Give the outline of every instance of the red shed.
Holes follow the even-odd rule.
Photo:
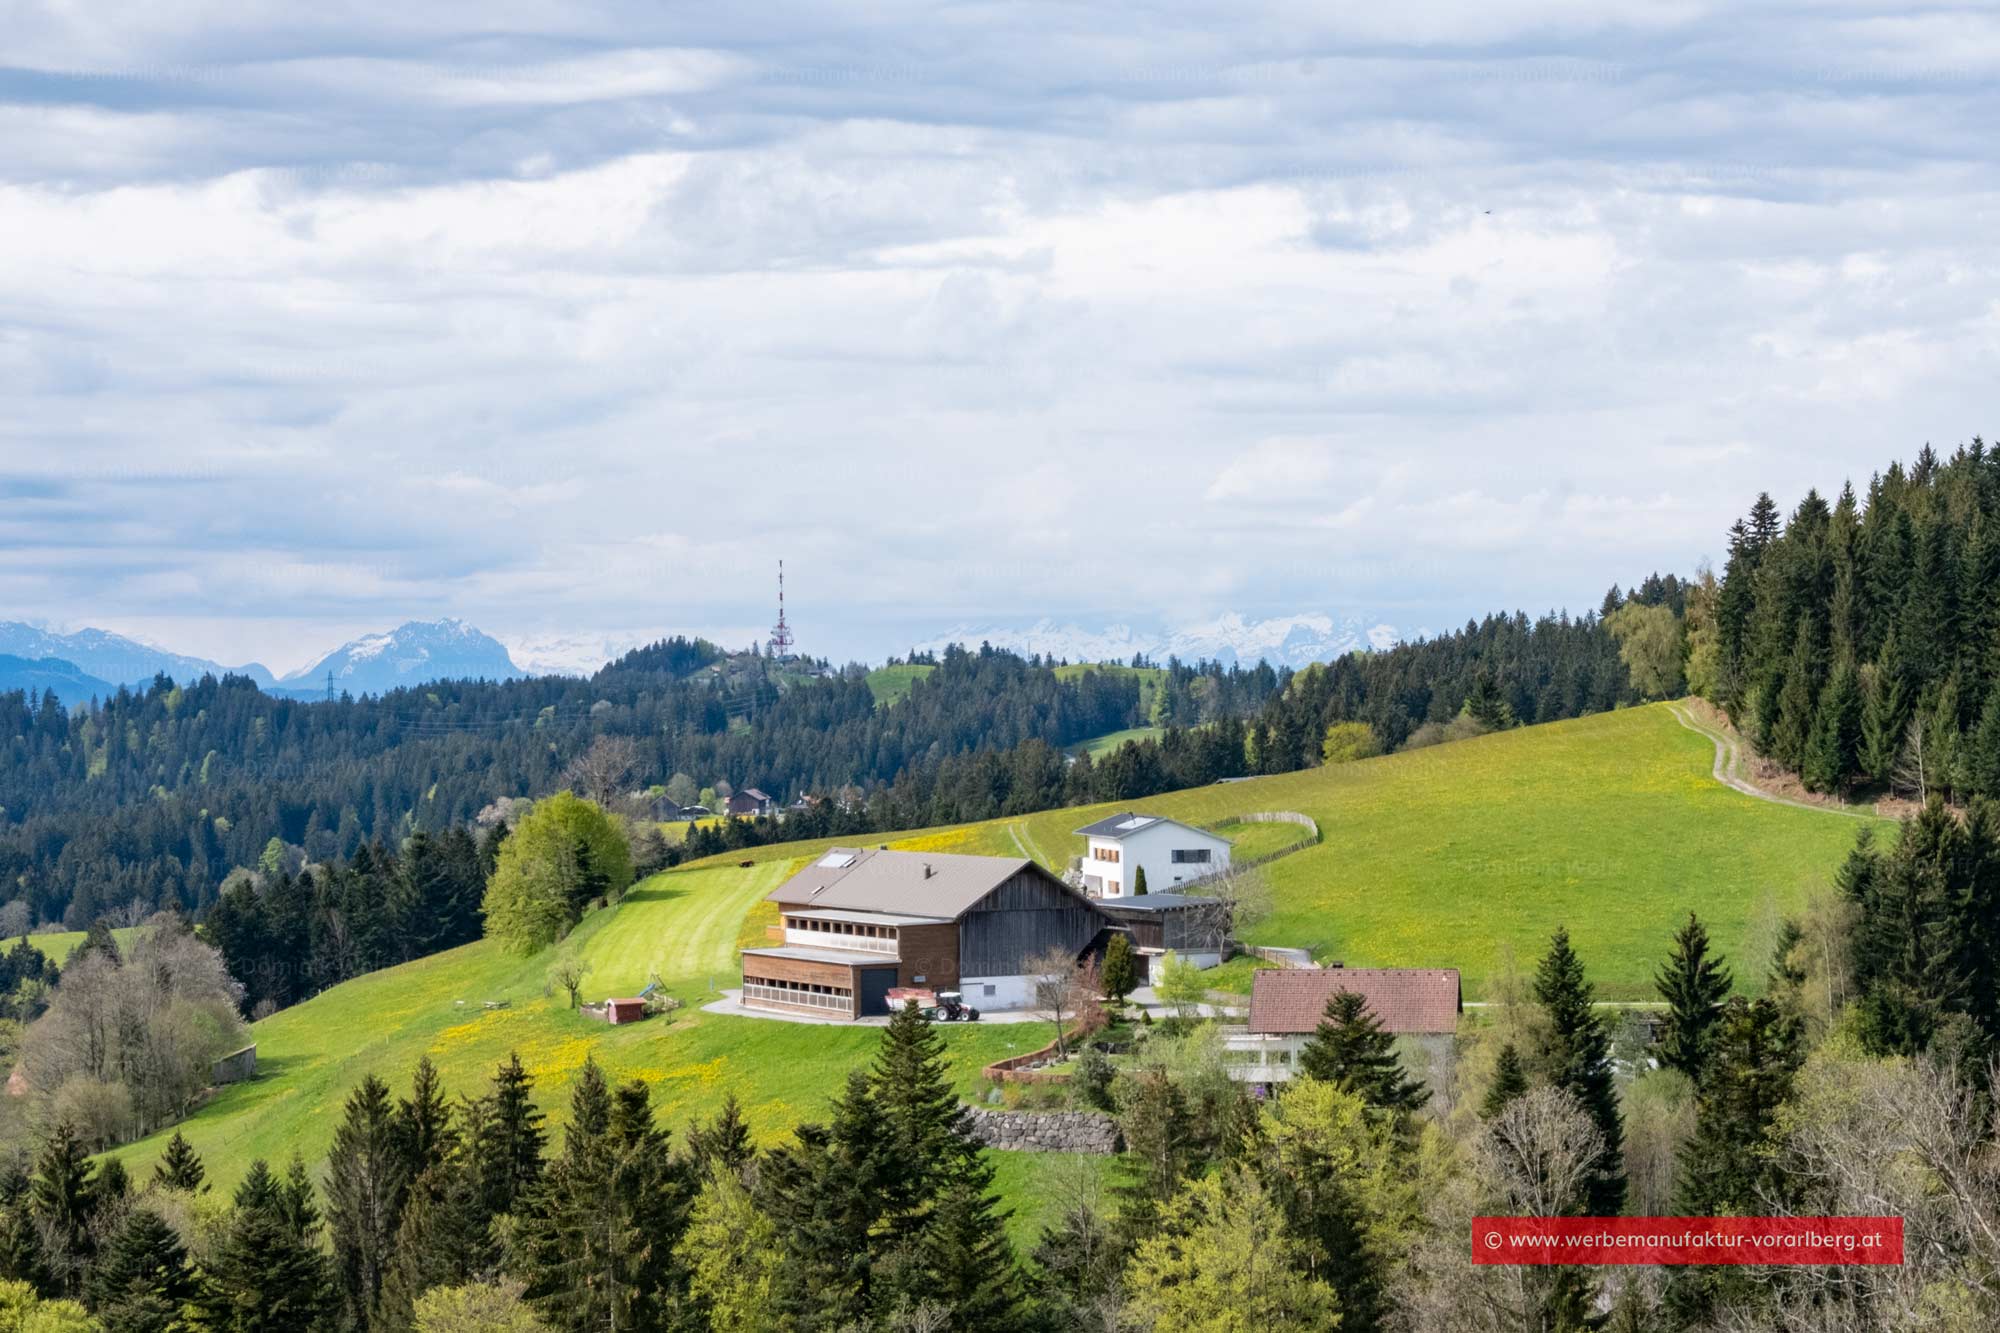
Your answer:
[[[606,1021],[614,1025],[638,1021],[644,1017],[644,1001],[638,998],[615,998],[606,1000]]]

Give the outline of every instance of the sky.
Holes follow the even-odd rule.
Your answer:
[[[158,3],[142,7],[0,0],[0,618],[115,629],[217,659],[296,667],[342,639],[412,618],[464,617],[534,659],[687,630],[743,643],[768,627],[780,557],[802,650],[874,660],[944,626],[1054,619],[1086,626],[1319,613],[1416,630],[1500,608],[1594,607],[1609,583],[1720,560],[1726,527],[1766,488],[1785,505],[1935,446],[1993,437],[2000,366],[2000,14],[1990,6],[1529,0],[1379,5],[798,5]]]

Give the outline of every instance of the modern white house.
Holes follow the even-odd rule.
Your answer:
[[[1396,1036],[1410,1064],[1421,1073],[1448,1050],[1462,1010],[1460,975],[1456,969],[1345,968],[1337,965],[1325,968],[1261,969],[1254,973],[1247,1025],[1221,1029],[1227,1070],[1236,1080],[1269,1086],[1294,1078],[1298,1057],[1324,1015],[1329,1000],[1339,991],[1359,994],[1384,1030]]]
[[[1216,874],[1230,865],[1231,841],[1216,834],[1161,816],[1127,812],[1104,818],[1074,831],[1088,840],[1081,867],[1085,894],[1094,899],[1129,898],[1137,888],[1138,872],[1143,867],[1148,893],[1173,893],[1177,887]]]

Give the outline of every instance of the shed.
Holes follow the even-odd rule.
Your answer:
[[[639,998],[612,998],[605,1001],[605,1018],[607,1022],[614,1025],[638,1021],[645,1016],[645,1001]]]

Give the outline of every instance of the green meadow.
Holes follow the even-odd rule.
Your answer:
[[[1777,923],[1829,878],[1863,821],[1755,800],[1713,781],[1711,744],[1655,705],[1360,762],[1105,806],[1057,811],[879,839],[904,848],[1027,856],[1058,869],[1084,849],[1075,827],[1130,805],[1225,831],[1246,858],[1306,836],[1296,825],[1239,823],[1248,812],[1294,810],[1316,819],[1323,837],[1265,865],[1273,909],[1245,934],[1249,942],[1303,946],[1351,965],[1459,967],[1468,999],[1481,999],[1509,965],[1529,970],[1554,926],[1567,925],[1602,999],[1649,999],[1651,975],[1688,910],[1699,912],[1747,985],[1756,986]],[[764,1138],[821,1114],[846,1070],[871,1058],[878,1030],[709,1015],[698,1007],[738,977],[737,949],[762,935],[761,898],[826,841],[758,849],[656,875],[581,924],[565,945],[590,961],[585,996],[632,995],[655,974],[686,1007],[669,1017],[613,1029],[572,1013],[543,983],[557,949],[520,959],[485,941],[349,982],[255,1025],[260,1077],[223,1090],[183,1126],[222,1184],[232,1182],[254,1157],[323,1159],[346,1094],[370,1071],[401,1086],[419,1055],[429,1054],[454,1092],[475,1093],[509,1051],[520,1051],[556,1124],[575,1073],[593,1055],[614,1079],[646,1079],[668,1126],[713,1113],[732,1091]],[[1044,1044],[1044,1024],[941,1027],[962,1089],[975,1091],[984,1063]],[[1038,1175],[1054,1166],[1001,1156],[1001,1175],[1024,1231],[1034,1225]],[[119,1151],[135,1170],[146,1170],[165,1143],[161,1135]]]

